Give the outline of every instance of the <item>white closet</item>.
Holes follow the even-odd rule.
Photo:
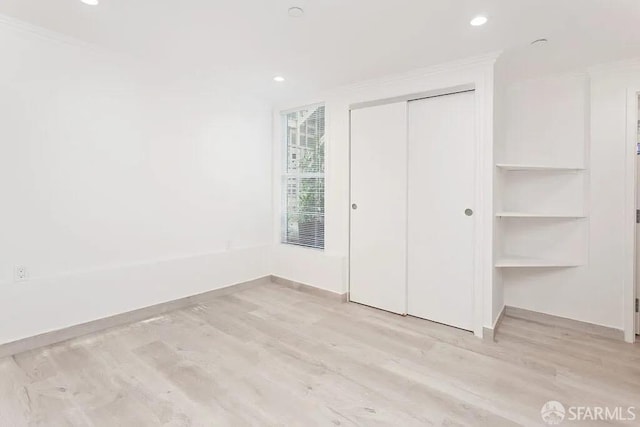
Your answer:
[[[350,300],[400,314],[407,314],[406,294],[407,236],[407,103],[403,102],[360,109],[351,111],[351,197],[352,203],[350,253]]]
[[[412,315],[468,330],[473,330],[474,226],[473,214],[476,164],[474,98],[473,91],[355,109],[351,113],[351,189],[350,300],[396,313]]]

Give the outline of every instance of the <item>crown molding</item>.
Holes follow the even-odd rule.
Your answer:
[[[274,112],[278,113],[282,111],[292,110],[297,108],[301,105],[306,105],[324,103],[330,104],[336,99],[340,99],[355,93],[371,88],[409,81],[424,79],[437,75],[445,73],[451,73],[485,67],[492,70],[498,58],[502,55],[503,51],[495,51],[490,53],[438,64],[426,67],[414,69],[407,71],[361,81],[349,84],[345,84],[322,90],[316,91],[310,96],[296,97],[292,99],[286,99],[274,105]]]
[[[588,67],[587,71],[589,75],[598,75],[610,73],[618,73],[637,70],[636,69],[640,68],[640,57],[636,57],[613,62],[598,64]]]
[[[32,34],[47,40],[83,48],[96,51],[101,49],[96,45],[55,31],[49,30],[43,27],[35,25],[7,15],[0,14],[0,25],[4,26],[19,32]]]
[[[105,56],[115,59],[123,61],[127,63],[157,68],[158,65],[142,58],[123,52],[119,52],[98,44],[89,42],[32,24],[10,16],[0,14],[0,28],[4,27],[16,32],[36,37],[47,42],[55,43],[80,49],[92,54]]]
[[[574,69],[574,70],[554,72],[520,79],[510,80],[507,81],[507,85],[511,87],[516,87],[529,84],[533,84],[537,82],[547,81],[550,79],[583,79],[588,80],[590,77],[590,75],[586,69]]]
[[[438,64],[378,78],[370,79],[352,84],[344,85],[340,86],[329,91],[331,93],[345,93],[382,85],[428,77],[446,72],[453,72],[476,68],[484,66],[493,66],[504,51],[495,51],[490,53]]]

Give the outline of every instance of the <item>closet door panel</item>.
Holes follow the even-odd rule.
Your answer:
[[[409,125],[408,176],[408,314],[468,330],[473,330],[474,229],[474,219],[466,209],[474,209],[476,159],[475,135],[474,98],[473,91],[409,102],[408,108]]]
[[[351,175],[350,258],[350,300],[396,313],[406,314],[407,178],[407,103],[403,102],[352,110],[351,115]]]

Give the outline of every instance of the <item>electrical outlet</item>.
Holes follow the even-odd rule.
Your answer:
[[[15,281],[22,281],[27,280],[28,275],[27,272],[27,267],[25,266],[16,266],[15,269]]]

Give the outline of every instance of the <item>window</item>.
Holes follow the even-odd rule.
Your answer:
[[[285,129],[284,153],[285,157],[282,180],[282,200],[283,204],[282,233],[281,241],[285,243],[320,249],[324,249],[324,220],[325,208],[324,203],[325,179],[324,175],[325,153],[325,108],[322,104],[283,114],[283,122]]]

